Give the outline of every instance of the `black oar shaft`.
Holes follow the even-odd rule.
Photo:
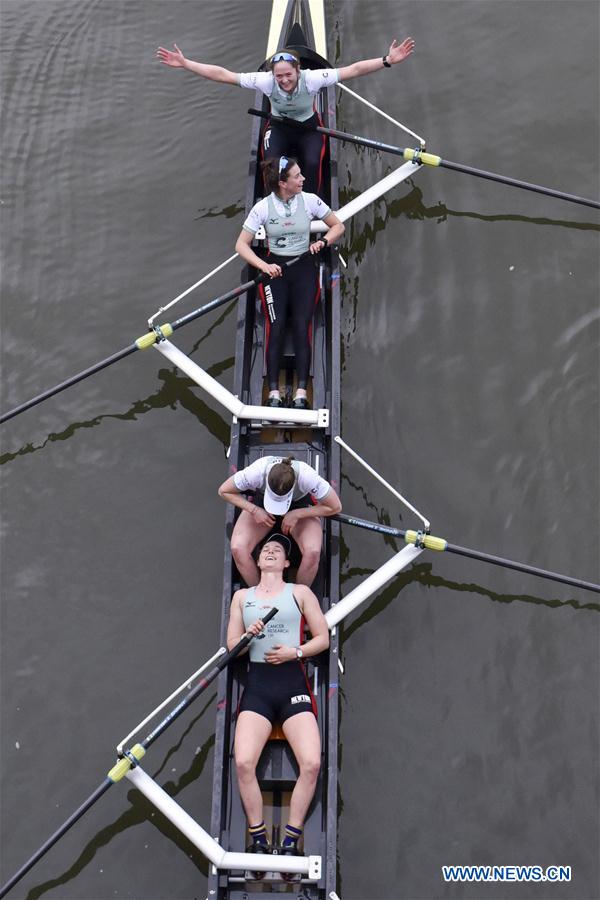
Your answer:
[[[247,647],[253,639],[253,635],[246,633],[232,650],[222,656],[213,667],[186,696],[141,743],[146,750],[211,683],[225,667]],[[21,879],[81,817],[102,797],[115,782],[111,778],[107,777],[86,800],[61,826],[0,889],[0,900],[18,883]],[[266,624],[277,614],[278,609],[274,607],[261,619]]]
[[[381,523],[374,523],[368,520],[342,513],[338,513],[330,518],[340,521],[343,524],[349,524],[364,529],[391,536],[404,538],[406,534],[405,530],[395,528],[391,526],[382,525]]]
[[[447,544],[446,550],[449,552],[518,571],[528,574],[562,583],[582,589],[600,593],[600,585],[570,576],[554,572],[479,551],[451,544]]]
[[[306,130],[311,130],[345,142],[352,143],[395,155],[400,156],[405,159],[429,165],[442,167],[463,173],[527,190],[593,208],[600,209],[600,201],[581,197],[573,194],[538,185],[447,160],[435,155],[406,148],[402,148],[371,139],[320,126],[311,125],[291,119],[275,117],[264,111],[255,109],[248,109],[249,114],[264,118],[268,118],[273,122]]]
[[[235,288],[198,309],[173,322],[171,326],[174,331],[223,304],[241,295],[252,288],[270,279],[264,272],[253,279]],[[309,249],[303,253],[282,264],[282,268],[289,268],[310,254]]]
[[[31,408],[105,368],[135,352],[138,348],[134,343],[66,380],[16,407],[0,416],[0,424]]]
[[[156,727],[141,743],[146,750],[172,723],[208,686],[230,662],[242,652],[252,641],[253,636],[246,633],[232,650],[222,656],[208,673],[204,675],[198,683],[184,698]],[[261,620],[266,624],[278,613],[278,608],[272,608]]]
[[[200,308],[195,310],[176,320],[171,324],[174,331],[193,321],[203,315],[217,308],[227,302],[238,297],[258,284],[260,279],[256,278],[247,282],[219,297],[209,302]]]
[[[108,778],[106,778],[90,796],[47,840],[36,852],[0,889],[0,898],[4,897],[51,848],[104,794],[114,783]]]
[[[506,176],[442,159],[438,165],[445,168],[500,183],[560,199],[594,208],[600,209],[600,202],[532,183],[526,182]]]
[[[27,410],[79,382],[137,351],[141,347],[134,343],[68,379],[61,383],[0,416],[0,424]],[[240,286],[213,300],[173,323],[172,328],[174,330],[183,326],[240,295],[258,283],[258,278]]]
[[[446,542],[444,549],[447,552],[457,554],[491,564],[562,583],[582,589],[600,593],[600,584],[591,582],[543,569],[476,550],[463,547]],[[390,536],[405,538],[407,531],[353,517],[340,513],[333,517],[345,524],[349,524]]]
[[[7,412],[0,416],[0,424],[5,422],[51,397],[137,351],[152,345],[155,340],[153,332],[149,332],[134,343],[97,363]],[[255,278],[233,289],[177,320],[169,326],[171,331],[178,329],[244,293],[261,282],[269,280],[269,276],[262,273]],[[292,266],[311,252],[307,251],[283,264],[284,269]]]
[[[369,148],[378,150],[395,155],[404,156],[405,149],[372,139],[321,126],[309,125],[301,121],[276,117],[265,111],[252,108],[247,113],[258,117],[268,119],[272,122],[308,131],[314,131],[347,143],[352,143]]]

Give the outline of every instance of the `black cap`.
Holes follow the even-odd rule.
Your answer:
[[[268,536],[262,544],[261,549],[268,543],[272,541],[277,541],[283,548],[287,559],[290,557],[292,547],[290,539],[286,536],[280,533],[276,533]]]

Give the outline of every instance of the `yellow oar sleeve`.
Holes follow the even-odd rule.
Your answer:
[[[107,777],[114,783],[120,781],[132,767],[132,761],[127,757],[122,757],[107,774]],[[145,754],[145,749],[141,744],[137,744],[129,751],[138,762]]]
[[[414,149],[406,148],[404,150],[403,157],[405,160],[432,166],[440,166],[442,159],[441,157],[436,155]]]
[[[135,342],[136,345],[139,350],[144,350],[154,345],[158,339],[158,335],[155,331],[151,331],[138,338]],[[170,337],[173,333],[173,328],[168,322],[160,327],[160,331],[163,337],[166,338]]]
[[[427,549],[438,551],[442,551],[446,550],[447,542],[445,539],[426,534],[419,532],[408,530],[405,535],[405,542],[419,546],[423,546]]]

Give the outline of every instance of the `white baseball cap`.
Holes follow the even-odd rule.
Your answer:
[[[265,487],[264,494],[263,504],[266,511],[273,515],[285,515],[289,509],[293,499],[294,487],[291,488],[286,494],[282,495],[277,494],[270,488],[267,480]]]
[[[272,469],[278,463],[275,463],[269,467],[265,483],[263,503],[264,509],[271,514],[277,516],[282,516],[286,514],[292,503],[296,478],[296,474],[294,471],[294,482],[289,490],[284,494],[280,494],[274,491],[269,482]]]

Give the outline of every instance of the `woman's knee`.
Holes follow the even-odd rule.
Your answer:
[[[316,546],[312,544],[306,547],[300,547],[303,563],[308,566],[318,566],[321,555],[321,546]]]
[[[242,782],[247,782],[254,779],[256,771],[256,763],[254,759],[249,756],[242,750],[238,751],[236,748],[235,757],[235,763],[238,780]]]
[[[306,778],[312,781],[316,781],[320,771],[321,764],[320,755],[316,754],[310,754],[306,756],[298,762],[301,774]]]
[[[249,539],[243,535],[236,535],[234,531],[231,540],[231,550],[233,557],[236,562],[250,559],[252,550]]]
[[[237,536],[233,535],[231,539],[231,550],[235,558],[236,557],[241,555],[246,556],[250,554],[249,540],[242,536]]]

